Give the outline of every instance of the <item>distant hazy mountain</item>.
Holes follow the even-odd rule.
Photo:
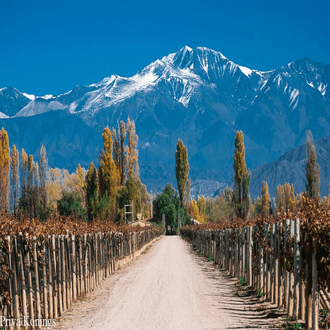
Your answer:
[[[254,70],[235,64],[219,52],[202,47],[192,49],[186,46],[177,52],[155,61],[133,76],[127,78],[114,75],[90,86],[78,86],[64,94],[56,96],[48,95],[40,97],[24,94],[13,88],[0,89],[0,124],[8,130],[11,143],[37,156],[41,145],[46,146],[51,166],[67,167],[72,170],[79,162],[86,168],[91,161],[96,162],[102,144],[101,133],[105,126],[116,127],[120,120],[127,120],[128,116],[135,121],[139,140],[139,161],[142,180],[153,190],[159,189],[169,181],[175,182],[174,167],[174,158],[177,139],[182,138],[188,150],[192,181],[196,181],[196,191],[216,190],[217,183],[227,182],[231,176],[235,134],[238,129],[243,129],[245,139],[247,164],[251,169],[277,159],[287,151],[304,143],[306,129],[311,129],[315,139],[330,135],[330,66],[307,59],[302,59],[279,68],[266,72]],[[210,187],[209,181],[215,181]]]
[[[303,145],[298,148],[295,148],[289,151],[276,161],[262,165],[253,171],[251,180],[250,193],[253,198],[261,195],[261,188],[263,180],[267,181],[269,188],[269,192],[271,196],[276,196],[276,188],[279,184],[294,183],[295,193],[300,193],[306,190],[305,185],[306,172],[305,168],[306,162],[305,149],[305,145]],[[325,137],[315,142],[315,146],[317,157],[317,162],[320,166],[321,196],[327,196],[329,192],[330,172],[330,137]]]

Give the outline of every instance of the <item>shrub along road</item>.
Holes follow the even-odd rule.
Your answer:
[[[153,244],[147,252],[125,268],[121,269],[104,281],[91,295],[79,302],[60,319],[55,329],[96,329],[100,330],[131,329],[142,329],[146,330],[163,329],[179,330],[184,329],[271,329],[270,320],[265,317],[242,298],[235,296],[237,279],[231,279],[222,274],[203,258],[193,252],[190,245],[178,236],[165,236]]]

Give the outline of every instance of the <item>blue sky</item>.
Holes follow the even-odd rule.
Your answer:
[[[1,44],[0,53],[0,88],[6,86],[14,86],[23,92],[39,95],[48,94],[56,95],[67,91],[78,85],[95,83],[112,74],[130,76],[154,60],[177,50],[186,45],[191,47],[204,46],[220,51],[230,59],[237,63],[254,69],[267,70],[283,65],[299,58],[307,57],[330,64],[330,27],[329,23],[330,1],[295,0],[277,1],[202,1],[198,0],[184,1],[180,0],[156,1],[143,0],[137,1],[125,0],[109,1],[97,0],[91,1],[79,0],[21,0],[2,0],[1,4],[0,17]]]

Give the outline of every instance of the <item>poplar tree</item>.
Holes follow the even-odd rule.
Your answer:
[[[48,199],[46,186],[48,169],[48,161],[46,155],[46,148],[42,145],[40,150],[39,167],[40,188],[39,190],[42,204],[41,217],[44,219],[46,216],[46,212],[48,204]]]
[[[28,174],[27,175],[27,213],[29,217],[29,218],[33,218],[34,214],[34,166],[33,156],[30,154],[28,157],[27,170]]]
[[[176,154],[175,153],[176,165],[176,176],[178,189],[179,193],[179,197],[180,203],[183,208],[183,203],[185,196],[185,189],[187,185],[189,169],[188,156],[186,147],[184,146],[183,141],[179,139],[177,143]]]
[[[86,172],[84,168],[84,171],[79,163],[78,166],[76,169],[75,178],[76,178],[75,182],[74,191],[75,189],[75,194],[81,199],[83,207],[87,206],[86,205],[86,198],[84,190],[85,188],[85,174]]]
[[[0,210],[8,211],[9,207],[9,200],[10,182],[9,178],[10,166],[10,159],[9,144],[8,135],[6,131],[2,128],[0,132]]]
[[[114,218],[114,214],[116,207],[116,201],[118,189],[118,185],[119,177],[118,171],[112,155],[113,149],[113,144],[111,132],[108,126],[104,130],[102,135],[103,139],[103,149],[100,153],[99,160],[99,186],[100,196],[103,197],[108,198],[109,202],[109,212],[105,212],[106,215],[110,215]]]
[[[150,213],[151,196],[148,192],[146,186],[143,184],[141,188],[141,209],[143,216],[147,217],[151,216]]]
[[[237,217],[244,219],[248,217],[250,205],[249,188],[251,176],[251,173],[247,170],[245,160],[245,152],[244,139],[242,131],[237,131],[235,138],[235,151],[233,159],[234,161],[233,167],[234,171],[234,185],[233,204],[235,213]]]
[[[10,162],[11,170],[11,180],[12,194],[11,192],[12,200],[12,205],[14,212],[15,217],[16,215],[18,206],[19,196],[20,187],[19,174],[19,152],[14,144],[12,151],[11,152]]]
[[[28,156],[24,149],[22,149],[21,156],[21,191],[20,208],[22,208],[25,213],[27,212],[28,208],[28,161]]]
[[[114,128],[113,130],[113,136],[114,160],[119,172],[120,181],[119,183],[122,187],[125,183],[126,177],[126,173],[127,159],[125,150],[126,130],[125,124],[122,120],[120,123],[120,127],[118,127],[118,137]]]
[[[129,117],[127,123],[128,145],[126,149],[126,150],[128,166],[128,177],[137,178],[139,177],[138,153],[137,145],[138,141],[138,137],[136,133],[135,127],[135,123],[134,121],[130,121]]]
[[[199,210],[200,217],[202,221],[200,222],[204,223],[206,219],[206,201],[204,195],[201,196],[203,197],[199,197],[198,195],[197,202]]]
[[[32,194],[31,199],[32,197],[33,215],[35,217],[41,216],[40,215],[40,211],[42,208],[43,207],[40,208],[40,184],[39,167],[38,162],[33,162],[33,166],[32,171],[33,175]]]
[[[87,211],[88,221],[92,221],[95,216],[96,218],[98,201],[97,190],[98,183],[97,180],[97,172],[96,168],[92,162],[89,166],[85,180],[86,182],[86,197]]]
[[[269,214],[269,209],[270,199],[268,186],[267,182],[263,181],[262,185],[262,189],[261,206],[261,214],[264,216],[268,216]]]
[[[320,169],[319,164],[316,163],[316,153],[312,133],[309,129],[306,133],[306,189],[307,195],[312,198],[316,200],[320,200]]]

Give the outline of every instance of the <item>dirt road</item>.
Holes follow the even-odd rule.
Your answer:
[[[155,243],[146,254],[142,256],[130,266],[111,277],[96,289],[92,296],[74,306],[72,310],[67,312],[56,328],[80,330],[86,329],[109,330],[142,329],[146,330],[163,329],[179,330],[184,329],[251,329],[256,328],[271,329],[262,322],[258,323],[252,319],[243,317],[245,308],[243,303],[235,295],[233,283],[216,271],[214,267],[204,261],[191,250],[191,246],[178,236],[166,236]]]

